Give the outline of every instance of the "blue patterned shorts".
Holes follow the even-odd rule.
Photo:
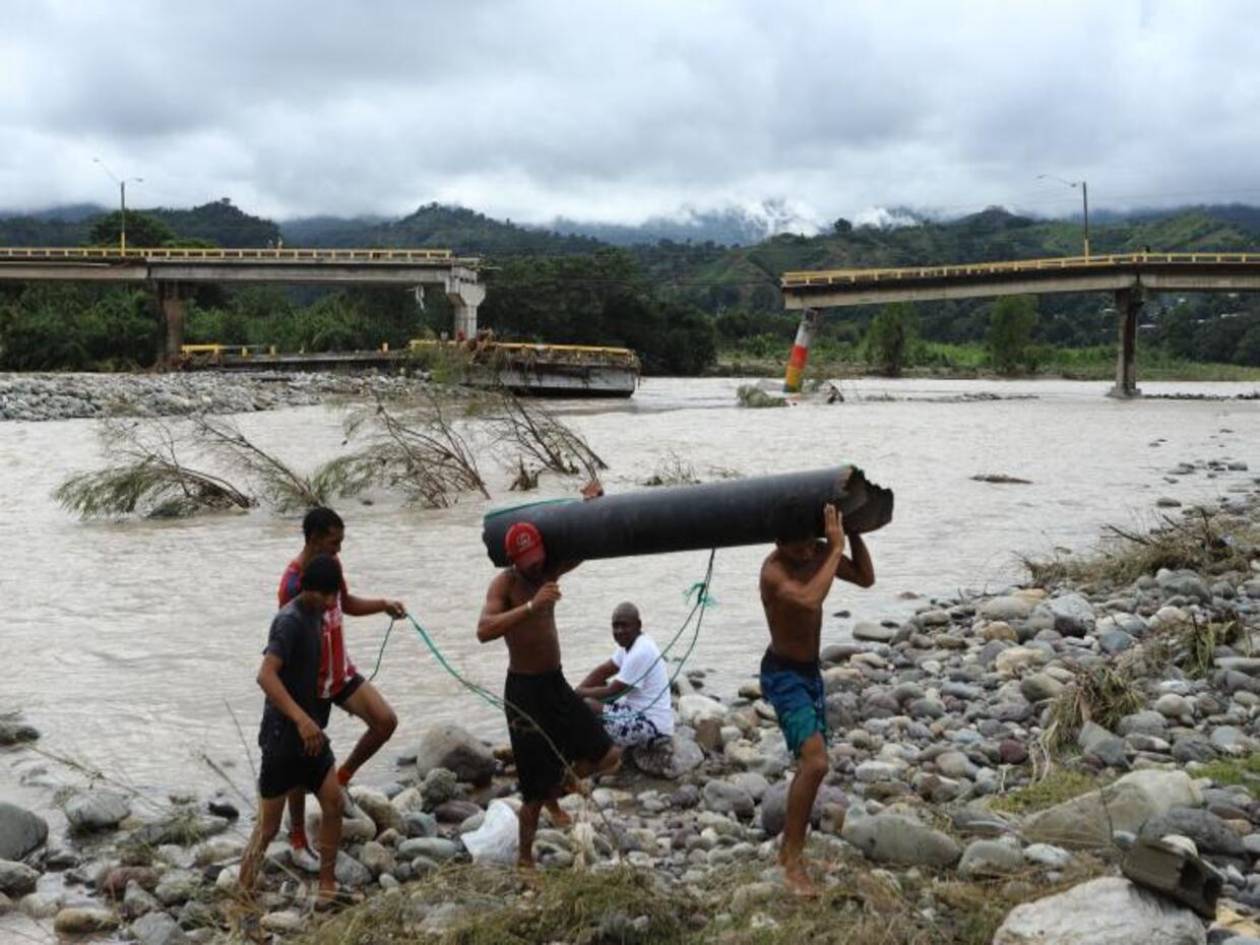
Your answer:
[[[605,706],[601,718],[605,730],[614,743],[622,747],[636,747],[646,745],[662,737],[656,726],[643,712],[634,710],[622,703],[616,703]]]

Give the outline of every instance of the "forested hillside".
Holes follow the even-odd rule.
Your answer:
[[[252,246],[432,247],[480,257],[489,294],[480,319],[505,337],[552,342],[627,344],[639,349],[650,371],[675,372],[704,371],[720,353],[775,359],[791,339],[796,319],[783,311],[778,285],[782,272],[801,269],[887,267],[1078,255],[1083,233],[1078,222],[1026,218],[996,208],[952,221],[879,228],[836,220],[828,232],[812,236],[783,234],[749,245],[667,240],[614,248],[589,236],[567,235],[493,219],[469,209],[430,204],[401,219],[319,217],[280,223],[250,215],[226,199],[194,208],[128,211],[128,244]],[[239,292],[215,288],[200,293],[188,324],[193,339],[330,348],[404,342],[412,334],[443,331],[448,313],[441,300],[430,299],[425,310],[381,292]],[[127,362],[127,353],[107,339],[140,337],[138,326],[106,328],[116,318],[152,319],[141,296],[113,299],[114,289],[87,289],[66,295],[65,303],[95,313],[97,342],[67,343],[56,299],[46,289],[0,288],[0,362],[30,366]],[[1253,296],[1203,295],[1153,297],[1145,309],[1143,342],[1175,358],[1260,365],[1260,305]],[[1231,204],[1109,219],[1090,233],[1094,254],[1152,251],[1260,251],[1260,209]],[[1028,314],[1027,344],[1040,350],[1091,348],[1102,358],[1116,331],[1106,295],[1040,297]],[[922,343],[971,346],[970,360],[985,360],[995,313],[991,299],[920,304],[902,312],[914,340],[907,357],[932,361]],[[63,246],[117,241],[117,213],[78,208],[0,219],[0,244]],[[839,309],[825,318],[819,345],[846,360],[868,357],[874,308]]]

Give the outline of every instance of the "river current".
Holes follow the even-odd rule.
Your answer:
[[[757,475],[854,462],[874,481],[896,490],[896,520],[869,539],[878,581],[870,591],[837,585],[829,599],[824,629],[824,642],[845,639],[856,620],[901,619],[933,595],[1002,586],[1020,577],[1019,556],[1090,548],[1104,523],[1138,527],[1152,522],[1156,497],[1209,502],[1260,473],[1260,402],[1230,400],[1109,400],[1099,382],[845,381],[843,404],[756,410],[736,407],[737,380],[648,379],[630,402],[570,402],[551,405],[610,463],[603,480],[609,492],[633,489],[664,464],[682,461],[706,481],[728,474]],[[82,522],[59,508],[49,493],[67,475],[102,461],[95,421],[0,424],[0,532],[7,550],[0,568],[0,596],[8,608],[2,627],[0,711],[19,709],[43,734],[40,746],[145,791],[223,788],[207,757],[251,794],[249,767],[263,698],[254,681],[282,570],[301,546],[300,519],[263,510],[174,521]],[[481,518],[488,509],[521,500],[507,489],[508,472],[483,461],[495,500],[470,497],[442,512],[409,508],[387,497],[368,505],[349,500],[340,507],[348,525],[342,558],[352,590],[363,595],[400,597],[429,630],[452,664],[497,692],[507,663],[502,643],[479,645],[474,627],[493,569],[480,542]],[[702,576],[707,552],[589,562],[564,578],[558,612],[566,672],[573,683],[612,651],[607,615],[623,598],[638,602],[648,631],[663,645],[688,612],[683,593]],[[399,624],[390,639],[376,683],[401,717],[395,739],[361,775],[367,783],[390,781],[395,758],[432,722],[455,720],[495,742],[507,740],[503,719],[444,673],[410,630]],[[709,612],[689,667],[708,670],[708,688],[726,696],[755,672],[766,637],[757,592],[757,575],[766,547],[718,551]],[[243,431],[299,468],[309,470],[341,448],[343,412],[331,407],[308,407],[237,417]],[[0,761],[0,796],[44,806],[60,763],[46,760],[44,778],[12,755]],[[347,620],[348,647],[363,672],[371,671],[389,623],[384,616]],[[1215,459],[1246,461],[1251,471],[1166,477],[1178,463]],[[1147,383],[1144,391],[1233,395],[1252,385]],[[348,753],[360,725],[335,711],[330,733],[338,755]],[[537,498],[575,494],[580,481],[544,476]],[[1030,479],[1028,485],[995,485],[970,479],[988,472]],[[1029,399],[957,400],[977,393]]]

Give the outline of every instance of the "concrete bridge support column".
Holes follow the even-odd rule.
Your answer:
[[[1119,289],[1115,293],[1115,305],[1118,323],[1118,356],[1115,386],[1108,392],[1109,396],[1125,399],[1140,396],[1136,380],[1136,337],[1138,320],[1144,300],[1141,287]]]
[[[175,282],[157,282],[155,286],[162,324],[162,339],[159,352],[159,363],[168,366],[177,363],[181,356],[184,339],[186,300],[180,293],[180,284]]]
[[[460,280],[452,280],[447,287],[447,295],[454,308],[454,337],[456,341],[474,339],[477,334],[477,309],[485,297],[485,287],[477,283]]]

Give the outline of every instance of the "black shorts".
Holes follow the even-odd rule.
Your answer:
[[[335,762],[331,749],[326,742],[323,751],[315,756],[285,752],[263,752],[258,782],[259,795],[265,799],[271,799],[285,795],[295,788],[301,787],[311,793],[317,793]]]
[[[566,681],[560,669],[540,674],[508,673],[504,693],[509,734],[523,799],[527,802],[546,800],[555,796],[566,775],[566,765],[578,761],[598,762],[613,747],[613,743],[596,716]]]
[[[330,720],[332,704],[334,704],[348,712],[344,704],[368,681],[361,674],[355,673],[331,699],[318,699],[316,723],[322,728],[326,728]]]

